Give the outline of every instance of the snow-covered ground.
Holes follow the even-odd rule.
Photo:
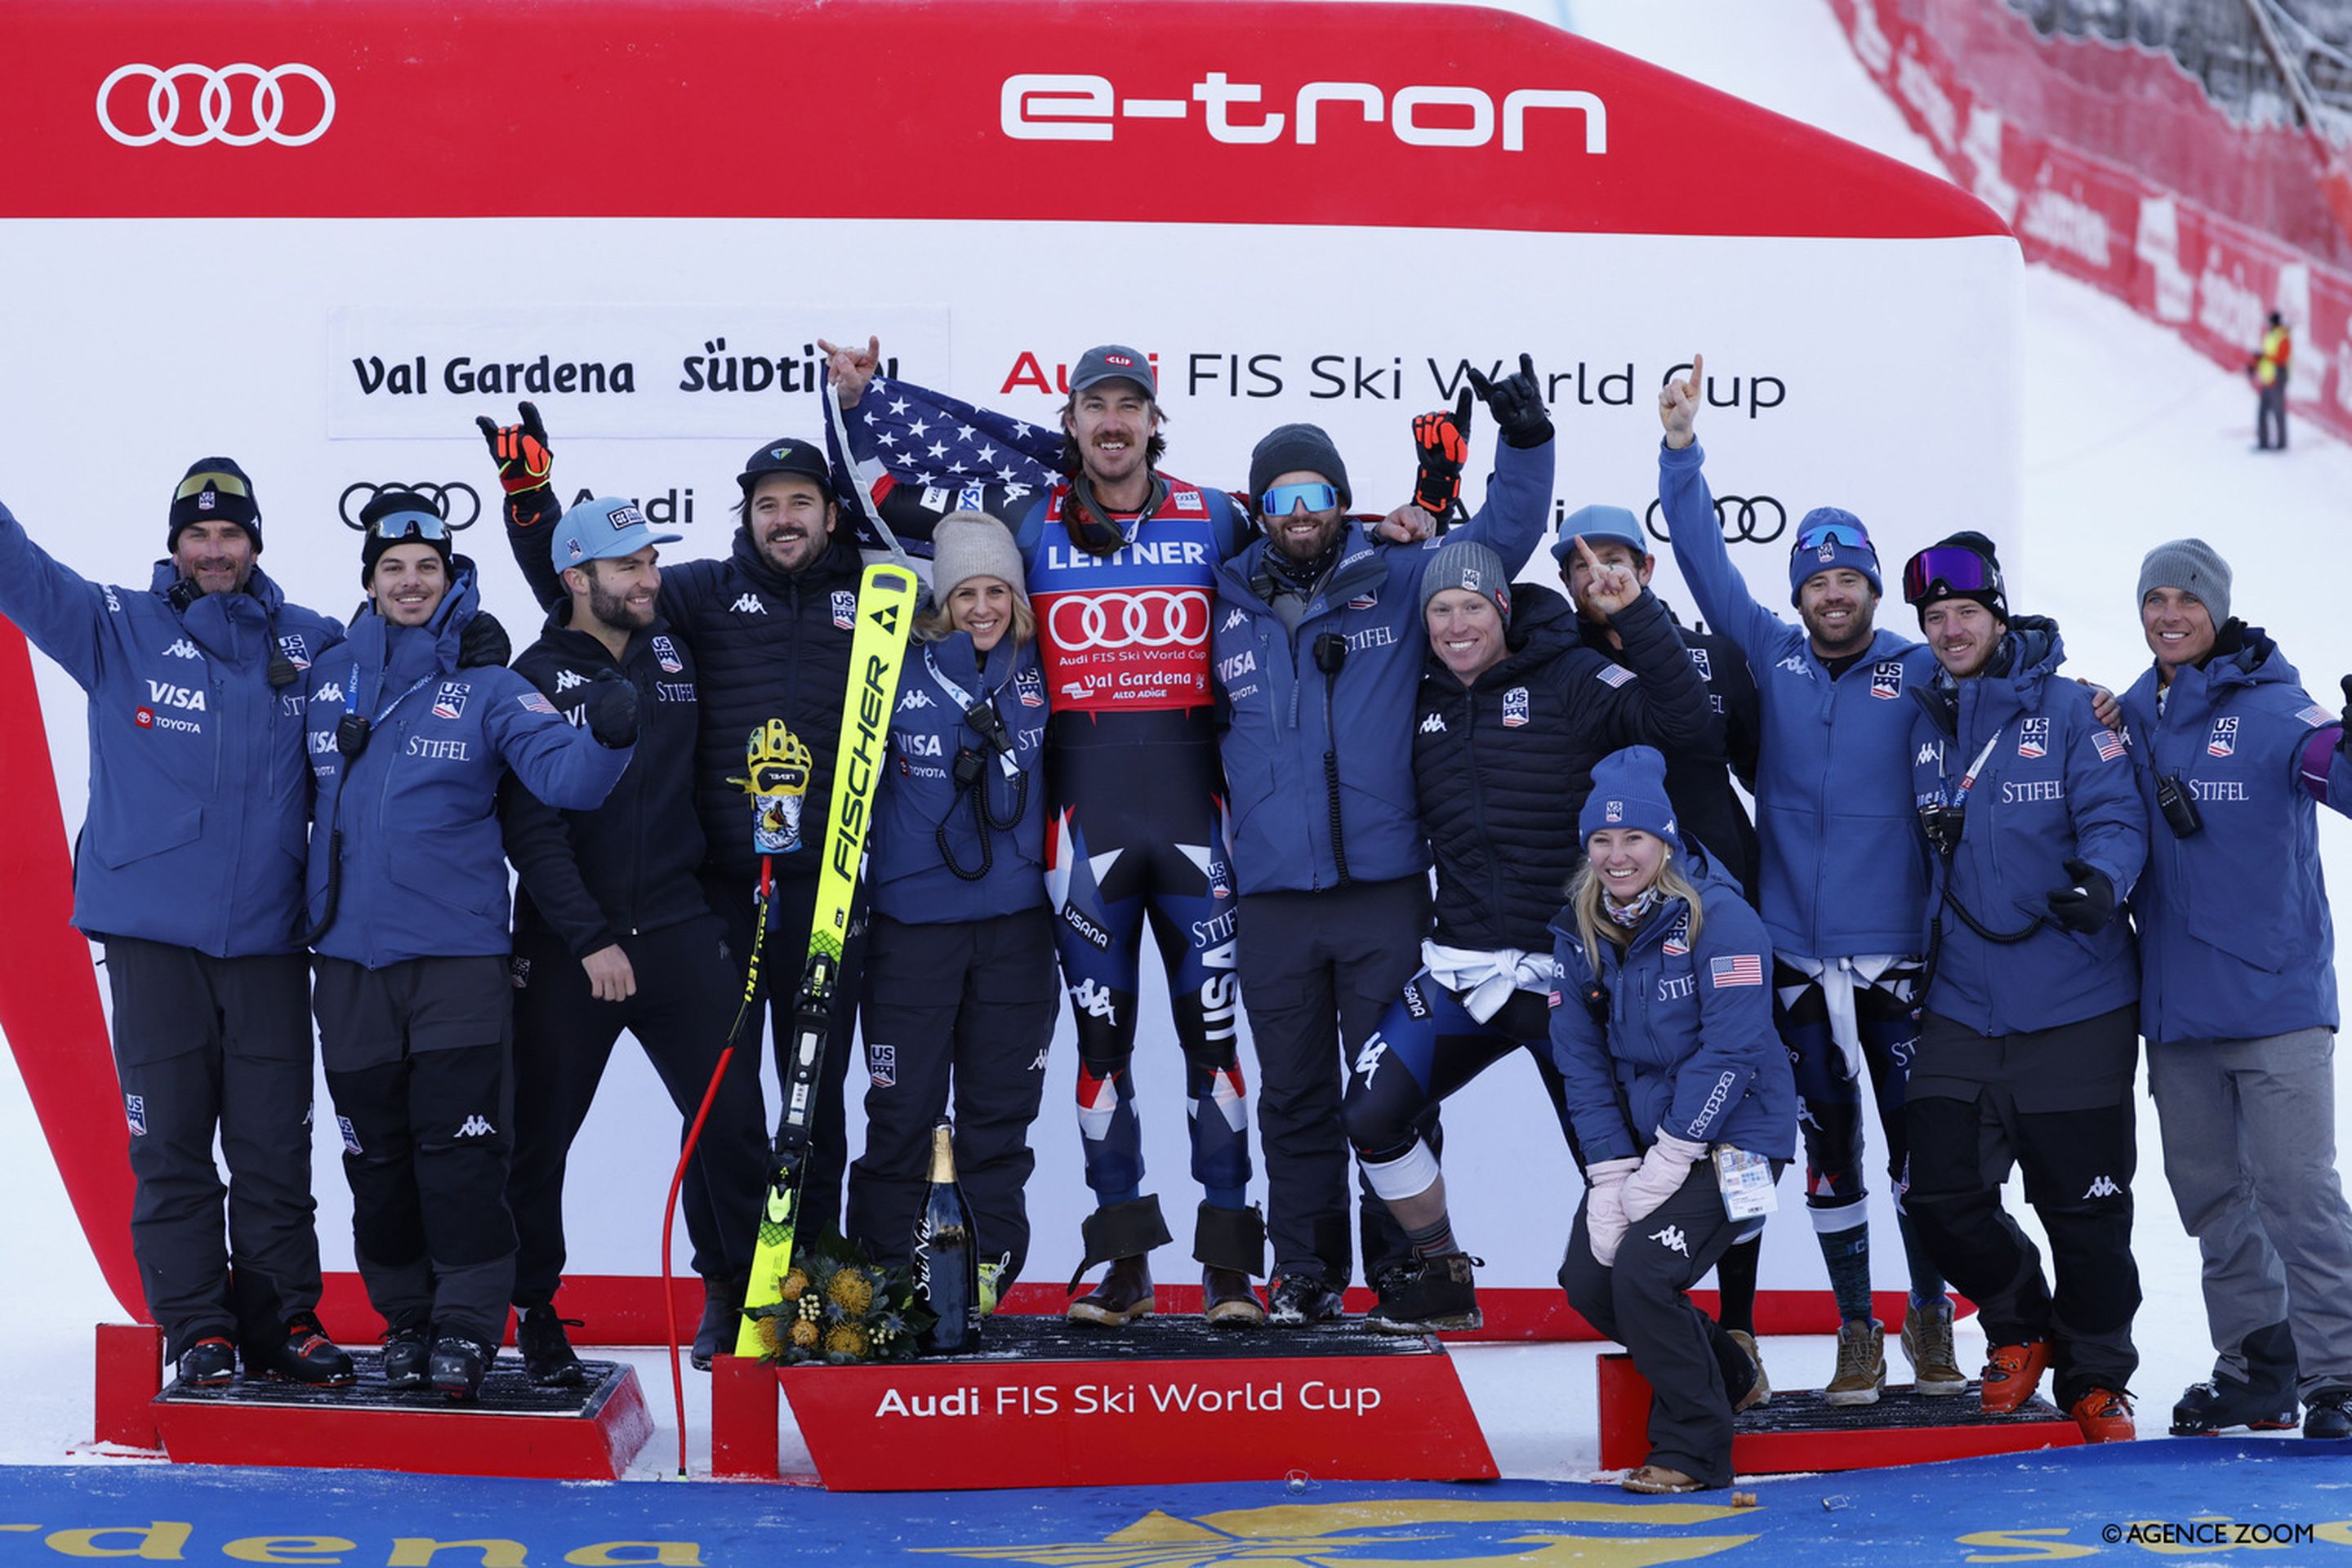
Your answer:
[[[2252,399],[2241,383],[2109,299],[2038,268],[2026,280],[2023,557],[2011,563],[2012,604],[2062,622],[2075,671],[2122,686],[2147,659],[2133,605],[2138,560],[2150,543],[2192,532],[2211,541],[2235,567],[2235,610],[2278,635],[2316,698],[2333,705],[2337,674],[2352,668],[2352,622],[2336,622],[2342,596],[2327,567],[2344,558],[2337,525],[2342,497],[2352,493],[2352,453],[2305,424],[2283,458],[2250,453]],[[10,1057],[0,1053],[0,1167],[9,1177],[7,1249],[20,1283],[0,1293],[0,1345],[6,1346],[8,1398],[0,1412],[0,1463],[46,1463],[87,1455],[91,1425],[90,1324],[120,1316],[89,1257]],[[1821,0],[1579,0],[1517,8],[1932,171],[1932,157],[1858,67]],[[1456,1351],[1464,1380],[1506,1475],[1581,1478],[1596,1467],[1591,1346],[1468,1346]],[[2143,1092],[2137,1249],[2147,1301],[2138,1320],[2143,1432],[2160,1433],[2171,1398],[2210,1366],[2193,1244],[2182,1233],[2163,1183],[2154,1113]],[[650,1477],[676,1465],[666,1361],[646,1353],[639,1369],[662,1428],[637,1468]],[[1832,1359],[1829,1340],[1768,1341],[1767,1362],[1781,1384],[1819,1383]],[[2352,885],[2352,831],[2332,817],[2323,823],[2323,847],[2342,885]],[[690,1378],[689,1429],[697,1469],[707,1464],[706,1380]],[[1938,374],[1935,364],[1876,366],[1891,400]],[[1869,519],[1895,553],[1916,547],[1899,517]],[[1767,1246],[1811,1250],[1806,1228],[1783,1220]],[[1964,1363],[1981,1345],[1964,1339]]]

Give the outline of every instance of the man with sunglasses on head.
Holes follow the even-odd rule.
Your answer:
[[[353,1364],[320,1328],[310,1121],[313,1075],[307,958],[297,937],[310,790],[303,760],[303,671],[344,636],[338,622],[291,604],[258,564],[262,523],[251,481],[234,460],[208,457],[191,466],[170,502],[167,552],[145,590],[90,583],[54,559],[0,506],[0,610],[89,693],[90,800],[77,845],[73,923],[104,950],[134,1187],[131,1236],[148,1309],[185,1384],[227,1384],[242,1352],[247,1372],[312,1384],[350,1383]],[[226,1194],[213,1153],[216,1135],[228,1166]]]
[[[1761,729],[1755,788],[1759,858],[1759,910],[1773,940],[1775,1016],[1795,1069],[1807,1163],[1807,1203],[1841,1318],[1836,1371],[1823,1391],[1832,1405],[1875,1404],[1885,1384],[1884,1329],[1873,1314],[1864,1152],[1863,1072],[1870,1074],[1911,1284],[1900,1340],[1921,1394],[1955,1395],[1967,1384],[1952,1352],[1952,1306],[1906,1211],[1905,1078],[1918,1029],[1916,1007],[1927,884],[1903,765],[1913,721],[1907,691],[1934,678],[1936,660],[1925,647],[1873,625],[1883,589],[1878,557],[1866,531],[1852,513],[1824,506],[1804,516],[1790,555],[1790,599],[1802,623],[1794,626],[1754,599],[1723,542],[1694,430],[1705,362],[1695,353],[1688,376],[1661,388],[1660,498],[1676,562],[1706,623],[1742,648],[1756,684]]]
[[[1263,536],[1218,567],[1212,650],[1228,719],[1220,743],[1231,799],[1239,909],[1239,972],[1260,1069],[1259,1116],[1274,1257],[1271,1321],[1294,1325],[1336,1319],[1351,1268],[1347,1143],[1339,1115],[1343,1062],[1362,1047],[1391,997],[1418,967],[1430,921],[1429,850],[1420,829],[1409,751],[1427,642],[1419,633],[1419,582],[1433,548],[1387,542],[1350,521],[1348,470],[1327,433],[1315,425],[1289,424],[1269,432],[1251,455],[1249,500]],[[1491,384],[1475,370],[1456,408],[1416,419],[1416,441],[1458,480],[1474,389],[1496,412],[1496,468],[1478,513],[1450,537],[1486,544],[1513,571],[1539,539],[1553,485],[1554,433],[1527,356],[1520,374]],[[1388,1300],[1402,1295],[1416,1261],[1412,1243],[1367,1185],[1360,1215],[1366,1275]],[[1419,486],[1432,530],[1454,497],[1452,484]]]
[[[460,668],[461,634],[478,608],[473,563],[454,554],[448,523],[415,493],[386,490],[362,510],[361,582],[370,596],[344,641],[313,662],[307,679],[307,744],[319,815],[308,862],[305,937],[317,954],[313,1005],[353,1199],[354,1254],[372,1303],[387,1325],[386,1384],[469,1399],[478,1391],[505,1329],[516,1269],[516,1236],[505,1196],[512,1137],[510,905],[496,800],[509,769],[537,798],[559,809],[591,810],[603,802],[629,763],[639,719],[635,689],[616,671],[599,672],[575,728],[522,676],[502,667]]]
[[[2141,1293],[2130,1244],[2139,977],[2131,930],[2116,915],[2147,859],[2147,819],[2123,742],[2097,721],[2088,690],[2057,673],[2065,653],[2053,621],[2011,615],[1990,542],[1964,531],[1913,556],[1902,580],[1940,670],[1915,690],[1910,779],[1933,877],[1926,935],[1928,980],[1908,1089],[1909,1215],[1929,1253],[1978,1307],[1990,1348],[1980,1395],[1988,1414],[2018,1410],[2052,1370],[2059,1400],[2090,1442],[2129,1440],[2135,1435],[2126,1382],[2138,1363],[2130,1331]],[[2014,1163],[2052,1245],[2056,1288],[2045,1282],[2039,1251],[2001,1206],[2001,1187]]]

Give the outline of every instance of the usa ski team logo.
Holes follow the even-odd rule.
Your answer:
[[[894,1045],[868,1043],[866,1050],[870,1078],[875,1088],[886,1089],[894,1088],[896,1083],[896,1049]]]
[[[676,674],[682,672],[683,664],[670,638],[666,636],[656,636],[652,639],[651,647],[659,666],[666,673]]]
[[[1033,708],[1044,706],[1046,700],[1041,671],[1034,669],[1024,669],[1015,679],[1015,692],[1024,706]]]
[[[1528,687],[1520,686],[1510,689],[1504,693],[1502,723],[1507,728],[1522,728],[1529,722],[1529,695]]]
[[[831,607],[833,623],[838,629],[852,630],[855,622],[856,605],[856,594],[848,590],[835,590],[831,593]]]
[[[1378,603],[1378,592],[1374,591],[1359,596],[1349,601],[1346,607],[1350,610],[1370,610],[1375,608]]]
[[[462,715],[469,690],[469,683],[453,680],[440,683],[432,710],[432,716],[446,720],[457,720]]]
[[[144,1136],[148,1131],[145,1115],[143,1096],[125,1093],[124,1101],[129,1130],[132,1136]]]
[[[2049,722],[2048,717],[2037,717],[2021,720],[2016,755],[2024,759],[2038,759],[2045,756],[2048,741]]]
[[[1665,956],[1680,956],[1687,954],[1689,950],[1688,936],[1689,916],[1686,910],[1678,920],[1664,940],[1662,951]]]
[[[1692,647],[1685,649],[1692,663],[1702,680],[1712,682],[1711,659],[1708,650],[1699,647]]]
[[[306,670],[310,667],[306,639],[303,634],[287,634],[279,637],[278,640],[281,654],[299,670]]]
[[[1898,700],[1902,694],[1903,683],[1903,668],[1900,660],[1885,660],[1875,663],[1872,668],[1871,695],[1878,700]]]
[[[1604,805],[1604,818],[1607,823],[1613,824],[1622,823],[1623,817],[1623,803],[1619,800],[1609,800]]]
[[[2215,720],[2206,748],[2209,755],[2217,758],[2227,758],[2234,753],[2239,721],[2236,716],[2226,716]]]
[[[1762,983],[1761,957],[1755,953],[1744,953],[1731,956],[1716,958],[1711,962],[1710,975],[1713,985],[1717,989],[1737,986],[1760,986]]]

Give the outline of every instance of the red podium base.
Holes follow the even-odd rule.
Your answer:
[[[217,1465],[286,1466],[560,1479],[617,1480],[655,1430],[632,1367],[591,1360],[585,1387],[551,1390],[531,1384],[513,1357],[499,1358],[476,1403],[455,1404],[436,1394],[394,1393],[383,1382],[381,1351],[354,1352],[359,1381],[348,1387],[325,1389],[243,1376],[220,1388],[186,1388],[175,1382],[159,1392],[161,1342],[154,1330],[102,1326],[99,1332],[97,1435],[103,1440],[161,1449],[173,1461]]]
[[[1769,1403],[1736,1417],[1732,1458],[1736,1472],[1751,1475],[1874,1468],[2081,1444],[2080,1429],[2045,1399],[2036,1397],[2010,1415],[1988,1415],[1981,1410],[1977,1384],[1958,1394],[1932,1396],[1916,1394],[1910,1385],[1889,1385],[1874,1405],[1829,1406],[1817,1390],[1775,1390]],[[1601,1355],[1596,1363],[1601,1462],[1604,1468],[1627,1469],[1643,1464],[1649,1450],[1647,1433],[1653,1390],[1628,1356],[1622,1352]]]
[[[1123,1330],[1096,1330],[1046,1318],[992,1317],[982,1353],[881,1366],[777,1368],[722,1356],[714,1370],[713,1472],[723,1477],[772,1479],[776,1474],[777,1389],[781,1384],[824,1487],[835,1491],[887,1491],[1266,1480],[1300,1471],[1318,1479],[1439,1480],[1496,1479],[1498,1473],[1450,1360],[1434,1339],[1378,1335],[1354,1321],[1300,1330],[1213,1330],[1197,1319],[1154,1318]]]

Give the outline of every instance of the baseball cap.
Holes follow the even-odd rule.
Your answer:
[[[551,559],[557,572],[592,561],[624,558],[649,546],[678,542],[683,535],[654,532],[637,504],[624,498],[605,497],[584,501],[564,513],[551,537]]]
[[[1156,375],[1148,358],[1135,349],[1109,343],[1088,349],[1079,359],[1071,377],[1071,392],[1074,396],[1102,382],[1114,379],[1124,379],[1137,383],[1155,400],[1157,395]]]
[[[1580,536],[1591,545],[1611,541],[1630,545],[1639,556],[1652,553],[1634,512],[1622,507],[1595,504],[1581,507],[1565,519],[1550,553],[1564,564],[1575,552],[1575,541]]]
[[[772,475],[788,475],[811,479],[823,487],[830,487],[830,466],[823,450],[809,442],[785,436],[765,444],[751,455],[737,480],[748,499],[761,479]]]

